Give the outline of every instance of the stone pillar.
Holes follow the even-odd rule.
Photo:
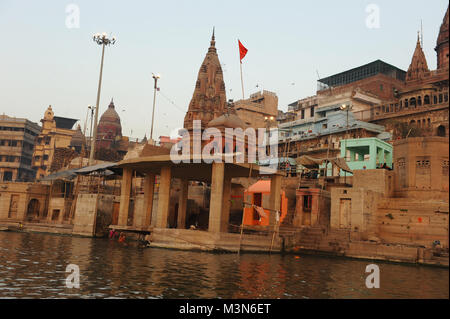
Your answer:
[[[208,232],[218,233],[221,231],[223,203],[223,192],[225,167],[225,163],[220,163],[212,162],[211,193],[210,199],[209,222]]]
[[[231,196],[231,177],[227,176],[226,175],[224,179],[223,192],[223,200],[222,211],[221,228],[221,232],[228,232],[229,219],[230,213],[230,208],[231,204],[230,200]]]
[[[311,196],[311,226],[316,226],[319,222],[319,198],[318,194],[320,193],[320,190],[310,190],[309,194],[307,194]]]
[[[151,225],[151,221],[153,204],[154,192],[155,174],[151,173],[149,173],[145,176],[144,181],[144,206],[145,214],[143,226],[147,228]]]
[[[368,168],[371,166],[372,169],[376,168],[377,159],[378,155],[377,152],[377,148],[375,144],[371,144],[369,147],[369,154],[370,158],[369,159],[369,163],[367,164],[371,165],[369,167],[365,166]]]
[[[282,176],[277,174],[273,174],[271,177],[270,190],[270,209],[280,211],[281,207],[281,186]],[[270,227],[276,224],[276,212],[274,211],[270,211],[269,223]]]
[[[129,168],[123,168],[123,172],[121,188],[120,203],[118,222],[118,225],[123,226],[127,226],[129,208],[130,200],[130,196],[132,180],[132,175],[133,171]]]
[[[181,182],[181,187],[179,197],[178,213],[177,220],[177,228],[180,229],[185,229],[186,227],[186,214],[188,195],[188,189],[189,181],[186,179],[182,179]]]
[[[393,165],[393,163],[392,152],[388,152],[386,149],[384,154],[386,161],[386,162],[388,166],[392,167]]]
[[[169,208],[170,195],[171,179],[171,167],[167,166],[161,167],[160,180],[160,184],[158,198],[158,207],[156,219],[156,228],[167,228]]]

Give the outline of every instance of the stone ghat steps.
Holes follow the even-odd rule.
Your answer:
[[[293,251],[300,250],[305,250],[327,252],[342,254],[349,248],[348,236],[348,232],[347,234],[331,235],[313,236],[315,237],[305,235],[301,237],[297,237],[294,242],[293,247]]]
[[[348,248],[349,240],[349,232],[346,230],[333,230],[327,231],[326,229],[313,227],[311,228],[304,228],[299,232],[294,235],[293,243],[294,249],[297,248],[310,250],[333,251],[340,251],[344,250]]]
[[[380,225],[385,224],[393,224],[397,225],[406,224],[419,226],[426,225],[442,225],[447,223],[448,218],[445,214],[441,214],[433,212],[425,211],[420,211],[407,213],[403,212],[397,212],[390,210],[379,210],[377,220]]]
[[[422,209],[433,211],[448,211],[449,207],[449,204],[443,201],[431,200],[417,200],[406,198],[389,198],[387,199],[381,199],[378,204],[379,209],[403,210],[412,211]]]

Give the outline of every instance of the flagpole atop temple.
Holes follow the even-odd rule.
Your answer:
[[[242,91],[243,99],[245,99],[244,90],[243,80],[242,67],[242,59],[244,58],[248,51],[242,44],[238,38],[239,53],[240,55],[240,69],[241,81]]]
[[[243,80],[242,69],[242,61],[240,61],[240,72],[241,78],[242,94],[242,98],[245,99],[244,90]]]

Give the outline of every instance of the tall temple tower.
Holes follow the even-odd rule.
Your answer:
[[[440,29],[439,35],[438,36],[435,50],[437,54],[437,69],[449,68],[449,7],[448,7],[442,23]]]
[[[413,55],[412,60],[407,72],[406,81],[412,81],[416,80],[421,79],[425,76],[423,75],[430,72],[430,71],[427,65],[427,63],[420,41],[420,37],[418,33],[418,37],[416,47]]]
[[[193,131],[193,120],[201,120],[201,130],[205,129],[210,121],[222,115],[226,110],[226,95],[222,69],[220,64],[215,45],[215,41],[214,30],[213,31],[210,46],[198,73],[198,75],[193,96],[190,102],[189,107],[184,120],[184,128],[189,131]]]

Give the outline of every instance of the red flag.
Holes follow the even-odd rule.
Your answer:
[[[240,41],[239,39],[238,41],[239,49],[241,63],[243,58],[244,58],[248,51],[248,49],[244,47]]]

